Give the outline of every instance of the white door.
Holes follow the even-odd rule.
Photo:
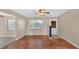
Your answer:
[[[52,35],[57,35],[57,28],[52,28]]]

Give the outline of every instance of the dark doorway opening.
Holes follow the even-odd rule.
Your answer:
[[[56,21],[51,21],[51,26],[52,28],[56,28]]]

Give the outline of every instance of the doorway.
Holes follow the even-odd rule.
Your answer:
[[[55,19],[56,20],[51,20],[50,24],[51,28],[51,35],[54,36],[52,35],[57,35],[57,20]]]

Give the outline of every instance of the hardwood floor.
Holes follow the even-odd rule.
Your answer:
[[[52,39],[49,39],[48,36],[44,35],[40,35],[34,36],[36,35],[29,35],[31,36],[26,36],[22,38],[21,39],[14,42],[2,48],[5,49],[78,49],[76,47],[67,42],[63,39],[59,37],[52,37]]]

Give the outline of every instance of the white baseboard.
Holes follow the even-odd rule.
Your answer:
[[[23,35],[20,37],[16,38],[16,40],[18,40],[27,35]]]
[[[50,41],[52,38],[53,37],[49,37]]]
[[[25,34],[28,35],[49,35],[47,34]]]
[[[59,36],[74,46],[78,48],[79,48],[79,46],[78,46],[66,38],[62,36]]]

